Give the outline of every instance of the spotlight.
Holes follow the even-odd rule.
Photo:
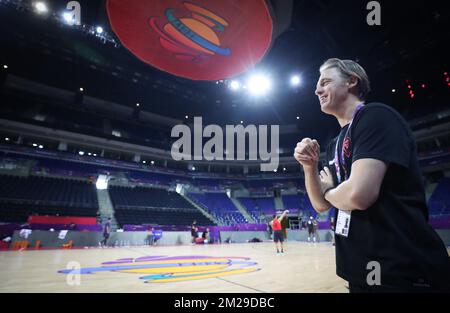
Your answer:
[[[84,92],[84,88],[81,87],[79,88],[80,92]]]
[[[96,157],[98,155],[94,153],[93,156]]]
[[[73,25],[74,23],[74,21],[73,14],[68,12],[63,12],[62,16],[65,22],[69,25]]]
[[[392,93],[395,93],[396,91],[396,89],[392,89]]]
[[[300,85],[301,81],[300,76],[296,75],[294,76],[292,76],[291,79],[291,84],[292,86],[296,86]]]
[[[185,119],[188,119],[189,118],[187,114],[185,117]]]
[[[151,165],[154,165],[155,162],[153,161],[151,161]]]
[[[103,28],[101,26],[97,26],[99,27],[96,27],[96,31],[98,34],[102,34],[103,32]]]
[[[196,169],[194,165],[192,168],[192,171],[195,171]]]
[[[234,91],[239,90],[241,86],[239,82],[235,80],[234,80],[232,81],[231,81],[230,85],[230,89]]]
[[[275,172],[277,172],[277,169],[272,170]]]
[[[286,168],[284,166],[283,171],[286,171]]]
[[[43,145],[39,145],[39,149],[43,149],[44,148]]]
[[[301,118],[298,116],[295,118],[298,120]]]
[[[8,66],[7,65],[3,65],[4,70],[5,69],[8,69]]]
[[[37,13],[40,14],[44,14],[48,12],[48,8],[46,4],[46,3],[39,1],[40,2],[35,2],[34,5],[35,8]]]
[[[92,154],[93,153],[88,153],[88,156],[91,156]]]
[[[140,105],[140,103],[136,103],[136,107],[139,107]]]
[[[35,143],[32,144],[33,147],[37,147],[38,145]]]
[[[147,164],[146,163],[145,159],[144,161],[142,161],[143,164]]]
[[[260,74],[256,74],[249,79],[248,86],[250,93],[256,96],[259,96],[264,95],[269,91],[271,87],[271,83],[268,77],[265,76]]]
[[[5,141],[10,141],[10,138],[6,137],[5,136]]]
[[[243,124],[243,121],[240,121],[240,124]]]
[[[83,156],[85,154],[84,151],[79,151],[79,155]]]

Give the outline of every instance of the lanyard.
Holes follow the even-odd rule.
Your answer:
[[[336,169],[337,179],[338,177],[338,183],[340,183],[348,178],[347,175],[347,169],[345,161],[344,147],[345,141],[348,136],[350,130],[352,126],[353,121],[355,117],[358,113],[364,106],[364,104],[358,104],[353,114],[350,124],[345,133],[344,138],[342,142],[342,146],[340,158],[339,159],[338,150],[338,146],[340,141],[341,135],[341,133],[339,136],[336,143],[335,148],[334,164]],[[344,176],[342,178],[340,167],[341,169],[340,164],[342,167]]]

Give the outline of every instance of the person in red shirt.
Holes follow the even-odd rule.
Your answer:
[[[287,210],[286,209],[278,219],[276,215],[273,216],[273,220],[270,222],[271,228],[272,226],[274,237],[273,235],[275,245],[277,250],[277,254],[279,255],[280,254],[280,250],[281,248],[281,253],[284,253],[283,246],[284,236],[282,231],[281,222],[285,216],[289,211]]]

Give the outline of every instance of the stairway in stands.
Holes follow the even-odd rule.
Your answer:
[[[199,205],[187,196],[180,193],[181,196],[192,205],[196,208],[205,216],[212,221],[217,225],[221,225],[221,223],[212,215],[206,211],[203,207]]]
[[[237,198],[230,197],[230,199],[236,207],[238,210],[244,217],[247,220],[251,223],[258,223],[258,221],[253,218],[249,213],[245,207]]]
[[[112,203],[107,189],[103,190],[97,189],[97,195],[99,207],[99,212],[102,225],[106,222],[109,217],[111,218],[111,230],[115,232],[118,228],[118,226],[117,221],[115,217],[115,213],[114,208]]]

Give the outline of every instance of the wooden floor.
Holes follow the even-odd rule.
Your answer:
[[[335,275],[335,258],[334,247],[329,243],[312,244],[296,242],[286,242],[284,255],[276,256],[273,242],[260,243],[231,244],[196,246],[167,246],[77,249],[71,250],[14,251],[0,252],[0,292],[164,292],[197,293],[206,292],[229,293],[295,292],[347,292],[346,282]],[[78,262],[82,269],[94,268],[95,273],[76,275],[57,272],[67,269],[69,262]],[[142,258],[153,256],[181,257],[177,261],[160,259]],[[123,258],[119,264],[104,264],[102,269],[102,263],[115,261]],[[105,270],[105,266],[120,266],[111,270]],[[186,261],[191,263],[180,272],[180,267],[187,265]],[[202,260],[202,256],[212,257]]]

